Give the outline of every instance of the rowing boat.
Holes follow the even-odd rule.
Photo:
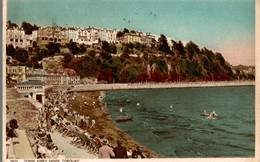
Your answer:
[[[132,120],[133,116],[123,116],[119,117],[116,117],[116,121],[125,121]]]

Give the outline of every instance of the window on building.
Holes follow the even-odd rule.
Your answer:
[[[61,42],[61,39],[58,39],[58,42]]]
[[[14,39],[10,39],[11,43],[13,40]]]
[[[42,40],[44,40],[44,37],[42,37]]]
[[[20,42],[23,42],[22,38],[21,40],[20,38]]]
[[[18,42],[18,39],[15,39],[15,42]]]
[[[50,38],[50,41],[53,41],[53,38]]]

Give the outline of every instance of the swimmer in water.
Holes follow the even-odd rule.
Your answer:
[[[213,116],[217,116],[216,112],[214,111],[212,112],[211,112],[207,118],[208,119],[217,119]]]
[[[217,116],[216,112],[214,111],[209,114],[209,115],[213,116]]]
[[[171,104],[170,106],[170,111],[172,111],[173,110],[173,106]]]
[[[205,109],[203,112],[203,115],[206,115],[204,116],[209,115],[206,111]]]

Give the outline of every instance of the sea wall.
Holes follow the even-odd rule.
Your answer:
[[[251,86],[255,85],[255,81],[223,81],[219,82],[177,82],[157,83],[136,83],[130,84],[132,83],[124,84],[119,83],[117,84],[102,84],[82,85],[76,85],[69,91],[91,91],[104,90],[102,91],[111,90],[117,90],[136,89],[155,89],[174,88],[190,88],[209,87],[215,87],[234,86]]]

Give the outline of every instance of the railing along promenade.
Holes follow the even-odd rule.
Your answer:
[[[125,84],[121,83],[111,84],[100,84],[80,85],[75,85],[71,90],[70,88],[69,92],[78,91],[96,91],[100,90],[104,91],[109,90],[116,90],[145,89],[156,89],[175,88],[190,88],[209,87],[219,87],[238,86],[251,86],[255,85],[255,81],[218,81],[220,82],[215,81],[213,82],[176,82],[158,83],[154,83],[150,82],[146,83],[129,83]]]

